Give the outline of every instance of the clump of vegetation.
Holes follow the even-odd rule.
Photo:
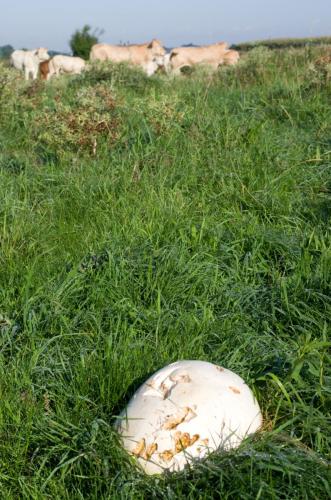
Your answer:
[[[319,73],[328,81],[331,77],[331,50],[329,53],[320,57],[315,60],[314,65],[314,66]]]
[[[8,45],[1,46],[0,49],[0,59],[8,59],[13,51],[14,51],[14,49],[11,45],[7,44]]]
[[[116,102],[112,93],[107,86],[100,84],[93,87],[83,88],[74,93],[69,103],[63,102],[59,94],[54,96],[54,100],[49,106],[45,106],[42,113],[35,112],[32,132],[34,139],[43,144],[48,150],[59,151],[87,151],[95,155],[100,141],[105,141],[109,146],[117,139],[119,131],[119,119],[116,110]]]
[[[104,31],[96,29],[92,33],[91,30],[92,29],[89,25],[85,25],[81,30],[76,30],[73,34],[69,42],[73,55],[88,60],[91,48],[95,44],[99,42],[99,37]]]
[[[292,38],[282,38],[262,40],[237,44],[234,44],[233,47],[237,50],[244,51],[248,51],[261,46],[273,49],[304,48],[302,47],[310,46],[331,45],[331,37],[327,36],[321,37]]]
[[[26,82],[19,73],[0,62],[0,375],[2,403],[0,407],[1,457],[0,491],[4,498],[201,498],[214,498],[216,490],[223,499],[280,498],[330,498],[330,437],[331,199],[330,169],[331,153],[331,82],[316,62],[326,54],[323,46],[273,51],[260,47],[242,56],[240,63],[211,75],[199,70],[178,78],[159,75],[149,79],[135,68],[102,66],[80,76],[64,77],[40,83]],[[263,412],[263,431],[231,453],[219,451],[195,467],[171,476],[145,478],[121,447],[113,423],[138,386],[154,371],[178,359],[200,359],[223,365],[241,375],[253,389]]]
[[[152,77],[148,77],[144,71],[140,68],[130,66],[126,63],[114,64],[109,61],[103,62],[97,61],[89,64],[88,70],[81,74],[80,77],[71,82],[71,86],[74,86],[78,88],[83,86],[94,85],[101,82],[108,82],[111,87],[116,87],[120,86],[125,88],[129,88],[137,94],[148,94],[151,88],[154,88],[160,80],[156,74]]]

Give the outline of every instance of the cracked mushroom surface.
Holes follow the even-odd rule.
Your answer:
[[[147,474],[158,474],[167,471],[180,471],[191,461],[204,457],[209,453],[218,449],[228,450],[237,447],[245,437],[257,431],[262,426],[262,416],[259,406],[250,389],[240,377],[231,371],[205,361],[178,361],[160,370],[150,377],[136,392],[125,409],[117,420],[116,426],[120,434],[124,448],[134,456]]]

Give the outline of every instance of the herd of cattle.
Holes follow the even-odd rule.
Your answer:
[[[160,69],[168,73],[179,74],[184,67],[204,64],[215,70],[221,65],[235,65],[239,59],[239,53],[235,50],[231,50],[227,43],[223,42],[199,47],[180,47],[173,49],[168,53],[159,41],[155,39],[148,43],[137,45],[128,45],[120,46],[101,43],[92,46],[90,54],[90,61],[111,61],[117,63],[124,62],[141,67],[149,77]],[[12,54],[10,59],[12,66],[24,72],[26,80],[40,78],[48,81],[51,77],[63,74],[79,74],[89,65],[82,58],[62,55],[49,56],[46,48],[41,48],[34,50],[15,50]]]

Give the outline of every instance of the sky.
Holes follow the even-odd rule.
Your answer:
[[[206,44],[224,40],[231,43],[278,37],[300,37],[326,35],[331,35],[331,0],[138,0],[0,0],[0,45],[10,44],[17,48],[33,48],[41,46],[60,51],[69,51],[68,42],[72,33],[86,24],[105,30],[99,41],[117,44],[122,42],[139,43],[148,41],[155,37],[161,40],[166,47],[173,47],[187,43]]]

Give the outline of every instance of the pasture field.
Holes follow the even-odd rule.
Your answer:
[[[273,52],[263,48],[251,50],[238,65],[210,75],[201,70],[175,79],[161,74],[149,78],[127,67],[98,66],[81,76],[59,78],[49,82],[29,82],[4,64],[0,64],[0,433],[0,490],[2,499],[251,499],[330,499],[331,392],[330,320],[331,262],[331,82],[329,65],[312,63],[329,49],[308,47]],[[141,382],[158,369],[179,359],[199,359],[217,363],[237,372],[252,386],[264,414],[263,430],[234,451],[214,454],[191,471],[147,478],[121,448],[112,423]]]
[[[327,36],[321,36],[319,37],[293,38],[279,38],[273,39],[259,40],[251,42],[246,42],[232,45],[235,49],[242,51],[247,51],[259,47],[266,47],[272,49],[302,48],[306,46],[331,45],[331,37]]]

